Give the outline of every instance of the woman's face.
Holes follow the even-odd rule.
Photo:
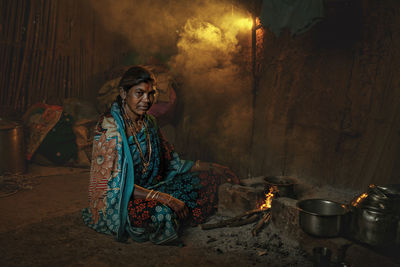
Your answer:
[[[150,108],[153,104],[156,91],[154,89],[152,83],[147,83],[143,82],[130,88],[128,92],[122,89],[120,91],[120,95],[122,99],[124,99],[127,105],[128,113],[135,116],[139,117],[144,115]]]

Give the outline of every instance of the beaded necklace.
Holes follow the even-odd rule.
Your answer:
[[[152,149],[150,139],[150,135],[148,131],[148,127],[144,119],[143,120],[144,129],[145,133],[148,151],[148,160],[146,161],[142,150],[139,142],[136,135],[140,130],[136,125],[129,117],[126,112],[124,108],[122,106],[123,116],[126,122],[127,128],[129,131],[135,142],[137,148],[138,148],[143,167],[142,171],[143,175],[147,170],[150,164]]]

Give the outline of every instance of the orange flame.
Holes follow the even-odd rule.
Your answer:
[[[368,195],[367,193],[364,193],[360,196],[354,201],[352,203],[353,206],[356,207],[362,199],[366,198]]]
[[[256,17],[256,26],[260,26],[261,24],[259,17]]]
[[[263,210],[271,208],[271,206],[272,200],[275,195],[276,191],[277,193],[277,188],[273,186],[269,188],[269,191],[266,195],[265,193],[266,198],[264,202],[264,204],[263,202],[259,208],[259,209]]]

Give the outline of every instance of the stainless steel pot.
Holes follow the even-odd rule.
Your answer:
[[[370,185],[368,191],[352,201],[351,208],[351,219],[348,232],[349,237],[358,241],[372,246],[385,247],[391,246],[395,244],[399,245],[400,241],[400,191],[400,184],[393,184],[395,185],[380,186]]]
[[[297,206],[299,210],[299,223],[301,228],[307,233],[315,236],[322,237],[334,237],[338,236],[342,233],[343,229],[343,225],[345,220],[345,215],[349,212],[346,206],[336,202],[328,200],[322,199],[307,199],[298,202]]]
[[[349,234],[351,238],[356,240],[360,242],[368,244],[372,246],[381,246],[379,247],[391,246],[396,243],[396,239],[398,228],[399,222],[399,218],[395,215],[382,212],[379,212],[375,210],[356,207],[351,207],[351,217],[350,230]]]
[[[24,139],[23,128],[22,124],[2,118],[0,118],[0,174],[7,173],[15,174],[19,174],[25,172],[25,168],[24,145]]]

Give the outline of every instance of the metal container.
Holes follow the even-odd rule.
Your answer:
[[[395,185],[380,186],[370,185],[367,192],[359,196],[351,202],[351,219],[348,232],[349,237],[358,241],[372,246],[383,247],[391,246],[395,244],[399,245],[400,205],[400,184],[393,184]]]
[[[264,178],[266,188],[265,188],[267,192],[272,187],[274,187],[274,191],[277,191],[278,196],[280,197],[284,197],[295,198],[294,185],[296,183],[294,178],[287,176],[268,176]]]
[[[314,247],[313,250],[313,258],[314,266],[317,267],[329,267],[331,264],[331,258],[332,252],[329,248],[325,247]]]
[[[368,190],[366,193],[366,198],[361,199],[356,205],[354,199],[351,205],[366,209],[374,210],[380,212],[392,213],[400,215],[400,184],[394,184],[393,185],[381,186],[370,185]]]
[[[24,140],[23,125],[20,123],[2,118],[0,118],[0,174],[20,174],[25,172],[26,167],[24,153]]]
[[[391,214],[376,211],[376,210],[367,209],[356,207],[352,207],[351,214],[351,218],[350,231],[349,233],[350,237],[360,242],[365,243],[372,246],[381,246],[379,247],[391,246],[396,243],[396,239],[398,228],[399,221],[398,217]]]
[[[349,212],[346,206],[336,202],[328,200],[322,199],[307,199],[298,202],[297,206],[299,210],[299,223],[301,228],[307,233],[315,236],[322,237],[334,237],[338,236],[342,233],[344,221],[346,220],[345,215]]]

